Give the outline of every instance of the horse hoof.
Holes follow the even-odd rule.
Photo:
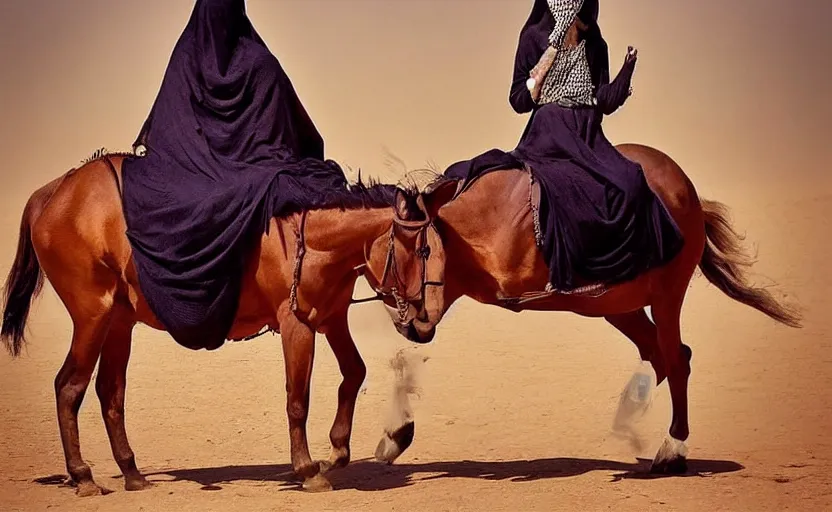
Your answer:
[[[380,439],[380,440],[375,452],[375,457],[377,461],[392,464],[402,453],[400,449],[387,433]]]
[[[77,484],[76,495],[83,498],[88,497],[108,495],[113,491],[102,487],[98,485],[93,481],[86,481]]]
[[[323,460],[322,460],[318,462],[319,468],[319,472],[320,474],[324,474],[329,472],[335,468],[335,466],[332,462]]]
[[[145,490],[153,486],[153,484],[145,479],[146,478],[142,476],[135,478],[130,478],[125,480],[125,491],[138,491]]]
[[[340,456],[334,456],[327,460],[322,460],[318,462],[319,466],[319,472],[323,474],[327,473],[333,470],[340,469],[346,467],[349,463],[350,459],[350,455],[342,455]]]
[[[408,422],[393,433],[385,432],[376,449],[375,454],[375,458],[379,461],[391,464],[412,444],[415,433],[415,426],[414,422]]]
[[[664,461],[654,461],[651,466],[650,471],[651,474],[662,475],[679,475],[687,473],[688,467],[686,458],[682,456],[678,456],[672,459]]]
[[[670,438],[666,438],[653,461],[650,470],[650,474],[661,474],[676,475],[686,473],[688,469],[687,462],[687,448],[684,442]]]
[[[309,492],[325,492],[334,490],[331,484],[322,474],[318,474],[314,476],[305,480],[302,487],[304,491]]]

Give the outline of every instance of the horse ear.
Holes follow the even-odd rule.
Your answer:
[[[410,216],[409,205],[409,200],[406,192],[400,188],[397,187],[394,200],[394,209],[398,218],[401,220],[408,220]]]
[[[457,192],[459,182],[452,180],[444,180],[434,186],[429,188],[423,195],[425,205],[429,218],[434,219],[438,214],[438,212],[442,207],[453,199]]]

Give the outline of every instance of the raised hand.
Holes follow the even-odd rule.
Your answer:
[[[628,49],[627,54],[625,58],[625,63],[628,64],[632,64],[636,62],[637,60],[638,50],[632,46],[628,46]]]

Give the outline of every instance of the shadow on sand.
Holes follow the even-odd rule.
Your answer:
[[[643,458],[633,463],[589,459],[563,458],[504,461],[467,461],[410,463],[386,465],[368,459],[354,462],[346,468],[327,474],[335,489],[352,489],[364,491],[375,491],[402,488],[418,482],[447,478],[465,478],[496,481],[527,482],[539,480],[573,477],[596,471],[611,472],[611,483],[627,479],[673,478],[696,476],[702,477],[739,471],[745,468],[741,464],[730,461],[692,459],[688,461],[688,473],[680,475],[654,475],[649,473],[650,461]],[[288,464],[276,465],[246,465],[158,471],[145,474],[149,479],[163,485],[165,481],[187,481],[201,484],[203,490],[222,490],[221,484],[241,482],[276,482],[287,490],[298,489],[299,484]],[[54,477],[35,480],[45,485],[55,485],[58,479]]]

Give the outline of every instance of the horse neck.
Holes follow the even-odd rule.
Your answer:
[[[352,268],[364,263],[365,247],[371,242],[384,235],[391,226],[394,212],[390,206],[382,208],[362,208],[342,210],[338,209],[315,210],[308,213],[305,237],[306,246],[313,251],[336,254],[339,262],[350,264]]]
[[[490,288],[495,270],[489,267],[495,258],[509,257],[505,251],[523,250],[515,244],[518,233],[526,228],[521,225],[528,210],[529,186],[528,173],[518,170],[492,172],[480,178],[465,192],[442,208],[439,215],[443,226],[443,244],[446,256],[446,283],[451,289],[449,293],[463,295],[487,294],[486,288]],[[484,287],[482,291],[471,287]]]

